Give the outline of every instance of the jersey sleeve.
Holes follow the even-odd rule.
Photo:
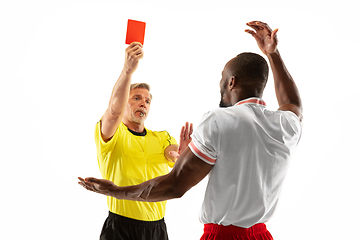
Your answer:
[[[299,117],[294,113],[290,111],[280,111],[282,115],[280,124],[282,129],[283,135],[284,140],[291,146],[296,146],[298,143],[301,137],[302,130],[302,126]]]
[[[100,130],[101,124],[101,120],[96,124],[95,128],[95,132],[94,134],[96,147],[98,155],[106,155],[113,150],[119,134],[119,127],[116,131],[113,137],[107,142],[104,141],[101,135],[101,128]]]
[[[170,135],[167,131],[165,131],[166,135],[165,134],[164,149],[165,151],[165,148],[171,145],[176,145],[177,143],[176,139]]]
[[[220,142],[219,140],[220,136],[219,123],[216,117],[215,113],[210,111],[203,116],[198,126],[194,131],[192,135],[192,140],[189,145],[190,150],[199,158],[210,165],[214,165],[216,162],[217,156],[220,146]]]

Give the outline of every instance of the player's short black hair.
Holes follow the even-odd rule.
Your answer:
[[[261,56],[257,54],[249,52],[246,52],[239,54],[234,58],[230,62],[228,66],[231,73],[236,78],[236,82],[243,88],[255,88],[262,91],[265,87],[268,77],[269,71],[269,67],[265,59]]]

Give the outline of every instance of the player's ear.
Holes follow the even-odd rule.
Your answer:
[[[229,88],[232,89],[235,87],[236,83],[236,77],[234,76],[232,76],[229,81]]]

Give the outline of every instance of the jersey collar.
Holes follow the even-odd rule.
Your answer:
[[[129,132],[131,132],[133,135],[138,136],[146,136],[147,132],[147,131],[144,127],[144,131],[140,133],[141,132],[137,132],[130,130],[132,129],[127,128]]]
[[[259,104],[265,106],[266,106],[266,104],[262,99],[258,98],[249,98],[244,100],[243,100],[236,103],[234,106],[236,106],[247,103],[252,103]]]

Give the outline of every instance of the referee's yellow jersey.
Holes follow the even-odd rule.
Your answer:
[[[169,173],[169,167],[173,167],[174,163],[168,162],[164,155],[164,150],[168,145],[177,144],[176,140],[165,131],[153,131],[146,129],[146,136],[139,136],[131,133],[125,125],[121,122],[116,132],[110,141],[104,142],[101,136],[100,125],[100,121],[96,124],[95,133],[95,139],[97,151],[97,156],[99,168],[103,178],[112,181],[119,186],[125,186],[136,185],[159,176]],[[107,197],[108,209],[112,212],[122,216],[138,220],[147,221],[156,221],[162,219],[165,214],[165,209],[166,201],[160,202],[142,202],[126,200],[121,200],[111,197]]]

